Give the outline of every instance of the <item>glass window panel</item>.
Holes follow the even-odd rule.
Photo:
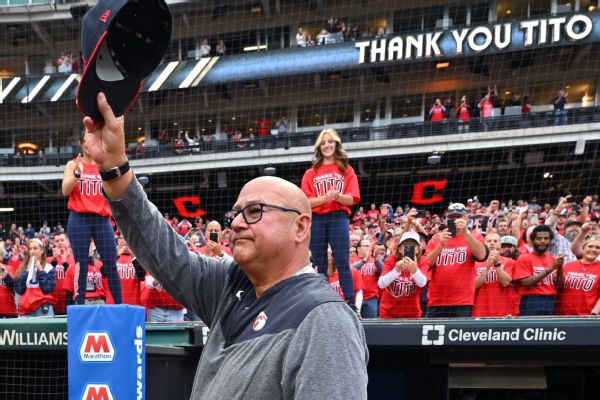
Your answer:
[[[353,102],[346,102],[342,103],[338,103],[329,105],[325,108],[326,116],[326,123],[329,124],[350,123],[353,122]]]
[[[550,14],[551,8],[551,0],[530,0],[530,17],[537,17],[546,16]]]
[[[470,21],[471,25],[486,24],[489,22],[489,11],[490,7],[489,2],[484,2],[482,3],[478,3],[471,6],[471,19]]]
[[[392,119],[399,118],[412,117],[421,115],[421,109],[422,95],[418,94],[413,95],[399,96],[392,97]]]
[[[365,103],[361,105],[361,114],[360,121],[364,123],[370,123],[375,119],[376,115],[376,102],[371,102],[373,103]]]
[[[497,20],[500,21],[510,20],[523,18],[527,18],[528,8],[528,2],[521,0],[502,0],[497,3],[496,11],[497,15]]]
[[[449,17],[451,21],[452,27],[458,27],[466,25],[467,10],[467,6],[461,5],[457,6],[449,6]]]
[[[404,10],[399,10],[394,13],[394,28],[397,33],[414,33],[420,31],[422,28],[422,14],[420,9],[402,9]]]
[[[324,123],[324,116],[321,105],[307,105],[298,107],[298,128],[307,127],[322,126]]]

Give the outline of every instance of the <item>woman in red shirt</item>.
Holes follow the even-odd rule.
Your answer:
[[[51,264],[45,263],[45,245],[38,239],[31,239],[28,244],[28,252],[21,264],[15,273],[15,292],[20,295],[19,299],[18,314],[22,316],[32,317],[35,316],[54,316],[52,305],[54,299],[52,295],[56,285],[55,272]]]
[[[312,167],[306,170],[302,179],[301,188],[308,198],[312,208],[312,220],[310,244],[313,260],[321,274],[327,277],[327,247],[331,247],[333,256],[340,278],[340,285],[347,303],[357,312],[352,278],[349,262],[349,226],[350,206],[360,202],[360,194],[357,176],[349,163],[347,153],[343,150],[340,137],[334,129],[327,128],[323,130],[318,137],[314,146],[315,151]]]
[[[600,261],[597,260],[600,255],[600,237],[593,236],[584,243],[583,250],[583,259],[571,261],[563,266],[564,284],[560,287],[557,302],[557,315],[600,315]]]
[[[121,284],[116,267],[117,252],[115,236],[110,221],[111,212],[102,192],[102,180],[100,176],[98,166],[94,163],[84,145],[85,136],[81,135],[80,144],[83,154],[68,162],[65,169],[62,184],[62,191],[65,196],[69,196],[68,207],[70,213],[67,227],[67,231],[71,244],[76,265],[87,266],[91,240],[93,239],[104,266],[104,273],[107,278],[111,294],[116,304],[122,304]],[[87,273],[79,273],[76,287],[80,289],[75,295],[76,304],[84,304],[86,296],[85,290],[87,277]]]
[[[380,303],[379,316],[384,319],[395,318],[420,318],[422,314],[420,303],[421,293],[427,282],[427,276],[421,271],[427,271],[430,264],[427,257],[421,256],[420,237],[416,232],[406,232],[402,236],[395,254],[390,255],[385,261],[381,275],[378,282],[379,286],[382,290]],[[414,248],[414,258],[405,256],[408,245]]]
[[[458,131],[460,133],[465,132],[469,132],[470,114],[470,106],[467,102],[467,96],[463,95],[461,99],[461,102],[457,109],[457,113]]]

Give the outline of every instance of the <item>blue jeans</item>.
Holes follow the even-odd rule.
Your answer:
[[[539,316],[554,315],[555,307],[555,296],[551,295],[522,295],[520,303],[520,316]]]
[[[71,210],[68,222],[67,231],[73,252],[75,262],[80,264],[80,271],[78,281],[78,293],[76,299],[76,304],[85,304],[85,300],[87,277],[87,272],[89,261],[89,252],[91,240],[93,239],[103,264],[103,271],[108,281],[109,288],[113,297],[115,304],[122,304],[122,299],[121,284],[116,265],[117,254],[116,243],[114,232],[108,217],[103,217],[95,214],[79,213]]]
[[[325,214],[313,214],[311,230],[310,247],[314,263],[318,267],[318,272],[322,274],[327,278],[328,261],[327,254],[328,245],[331,247],[335,265],[338,271],[340,286],[346,301],[354,301],[355,296],[353,280],[350,269],[349,262],[349,249],[350,245],[349,236],[349,228],[348,219],[346,213],[342,211],[338,211]]]
[[[556,125],[567,124],[568,121],[567,114],[566,110],[564,110],[556,109],[554,113],[555,118],[554,119],[554,124]]]
[[[379,301],[377,297],[374,297],[367,300],[364,300],[361,309],[361,316],[364,318],[378,318],[379,314]]]
[[[150,322],[184,322],[184,309],[172,309],[156,307],[156,308],[148,308],[147,321]]]
[[[48,304],[48,312],[43,314],[42,310],[42,306],[38,307],[36,310],[31,313],[21,316],[26,318],[31,317],[50,317],[54,316],[53,308],[52,305]]]
[[[465,305],[463,306],[429,306],[427,309],[426,318],[460,318],[471,317],[472,311],[472,305]]]

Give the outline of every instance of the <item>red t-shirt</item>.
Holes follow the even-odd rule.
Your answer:
[[[141,300],[143,305],[147,308],[163,308],[179,310],[183,309],[183,306],[181,305],[174,299],[160,286],[152,288],[148,288],[145,283],[142,283],[141,288]],[[145,275],[148,277],[148,274]]]
[[[77,290],[85,290],[86,293],[85,298],[104,298],[107,303],[108,282],[106,278],[102,276],[100,269],[102,266],[102,262],[98,260],[94,260],[94,264],[89,264],[88,267],[86,284],[86,288],[80,288]],[[76,267],[67,270],[63,286],[63,290],[72,293],[73,298],[75,298],[75,281]]]
[[[565,279],[564,288],[560,289],[557,301],[556,313],[559,315],[589,315],[592,309],[597,302],[600,296],[600,287],[599,283],[600,273],[600,262],[595,262],[591,264],[585,264],[580,260],[576,260],[563,265],[563,271]]]
[[[363,297],[364,295],[364,284],[360,272],[354,268],[350,268],[351,270],[353,281],[355,294],[356,293],[361,290],[363,290]],[[339,294],[341,298],[345,301],[345,298],[341,289],[338,272],[336,271],[333,275],[329,276],[329,285],[335,292]]]
[[[554,258],[546,253],[542,256],[539,256],[535,253],[527,253],[519,256],[517,260],[513,279],[518,280],[543,272],[553,264]],[[528,288],[521,287],[519,289],[521,296],[526,295],[556,295],[557,291],[553,281],[555,273],[554,271],[553,273],[547,276],[535,286]]]
[[[83,169],[80,177],[69,196],[68,209],[77,212],[95,214],[102,216],[111,216],[110,209],[101,191],[102,185],[102,180],[100,176],[98,167],[94,164],[82,163]]]
[[[140,282],[143,281],[136,276],[136,270],[132,262],[133,256],[130,254],[123,254],[117,258],[117,269],[121,283],[122,291],[122,304],[141,305],[141,299]]]
[[[363,299],[365,300],[373,298],[380,298],[380,290],[378,285],[378,281],[380,274],[377,269],[374,258],[370,257],[363,265],[360,269],[360,274],[362,275],[362,279],[365,288],[363,294]]]
[[[194,252],[200,253],[200,254],[215,258],[219,258],[221,256],[217,254],[212,254],[208,246],[207,247],[206,245],[194,250]],[[223,244],[221,244],[221,248],[222,252],[232,256],[232,254],[231,249]]]
[[[457,119],[466,122],[470,121],[470,106],[467,104],[461,104],[458,106],[457,113]]]
[[[369,219],[374,218],[378,220],[381,214],[380,211],[375,209],[376,210],[370,210],[366,213],[367,219]]]
[[[434,122],[438,122],[442,121],[444,117],[444,113],[445,109],[440,105],[435,105],[431,108],[430,112],[431,116],[431,121]]]
[[[69,265],[67,270],[75,266],[74,256],[70,252],[64,260],[62,256],[56,256],[57,263],[54,268],[55,272],[56,284],[55,290],[53,292],[54,302],[52,303],[54,312],[59,313],[66,313],[66,308],[67,304],[64,289],[64,284],[66,276],[66,272],[62,262],[65,262]],[[53,256],[51,257],[47,257],[46,262],[50,264],[54,258]]]
[[[475,264],[475,260],[463,234],[449,239],[439,255],[434,269],[430,271],[428,297],[428,306],[450,306],[473,305],[474,300],[475,288],[474,284],[476,275]],[[439,237],[436,237],[427,244],[426,253],[431,252],[439,242]],[[482,240],[478,236],[477,240]]]
[[[492,117],[492,112],[494,107],[492,101],[488,100],[489,101],[483,101],[480,103],[481,117],[484,118]]]
[[[270,127],[270,122],[266,117],[265,119],[264,117],[259,120],[257,125],[258,131],[258,135],[261,136],[265,136],[269,135]]]
[[[379,316],[384,319],[395,318],[419,318],[423,315],[420,305],[420,299],[423,289],[417,286],[409,271],[403,270],[400,276],[393,281],[391,284],[381,291],[381,297],[379,309]],[[395,265],[398,260],[395,255],[391,255],[385,260],[381,275],[384,276],[394,269]],[[427,276],[430,264],[427,258],[422,256],[418,260],[418,266],[422,273]]]
[[[14,292],[14,288],[8,288],[4,278],[0,277],[0,314],[5,315],[17,315],[17,310],[15,300]],[[11,266],[0,263],[0,266],[4,267],[8,273],[13,279],[15,282],[15,269]]]
[[[506,288],[500,284],[495,267],[492,267],[488,272],[484,282],[480,288],[476,291],[472,314],[473,317],[483,317],[506,316],[510,315],[514,316],[519,314],[520,297],[516,288],[510,284]],[[515,266],[515,261],[509,258],[504,257],[500,257],[499,261],[502,265],[505,271],[512,277]],[[477,274],[478,277],[486,270],[487,261],[475,263]]]
[[[342,173],[336,163],[325,165],[321,164],[317,169],[309,168],[304,174],[302,180],[301,189],[309,199],[324,196],[330,189],[337,190],[342,194],[351,195],[354,199],[353,204],[357,204],[361,199],[357,176],[351,166],[347,167],[345,174]],[[349,207],[341,204],[335,200],[331,200],[318,207],[311,209],[314,214],[324,214],[336,211],[345,211],[349,217],[350,211]]]

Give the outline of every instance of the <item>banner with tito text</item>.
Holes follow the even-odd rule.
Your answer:
[[[143,307],[124,305],[96,306],[69,306],[67,311],[68,355],[68,374],[69,400],[118,400],[145,399],[145,311]]]

